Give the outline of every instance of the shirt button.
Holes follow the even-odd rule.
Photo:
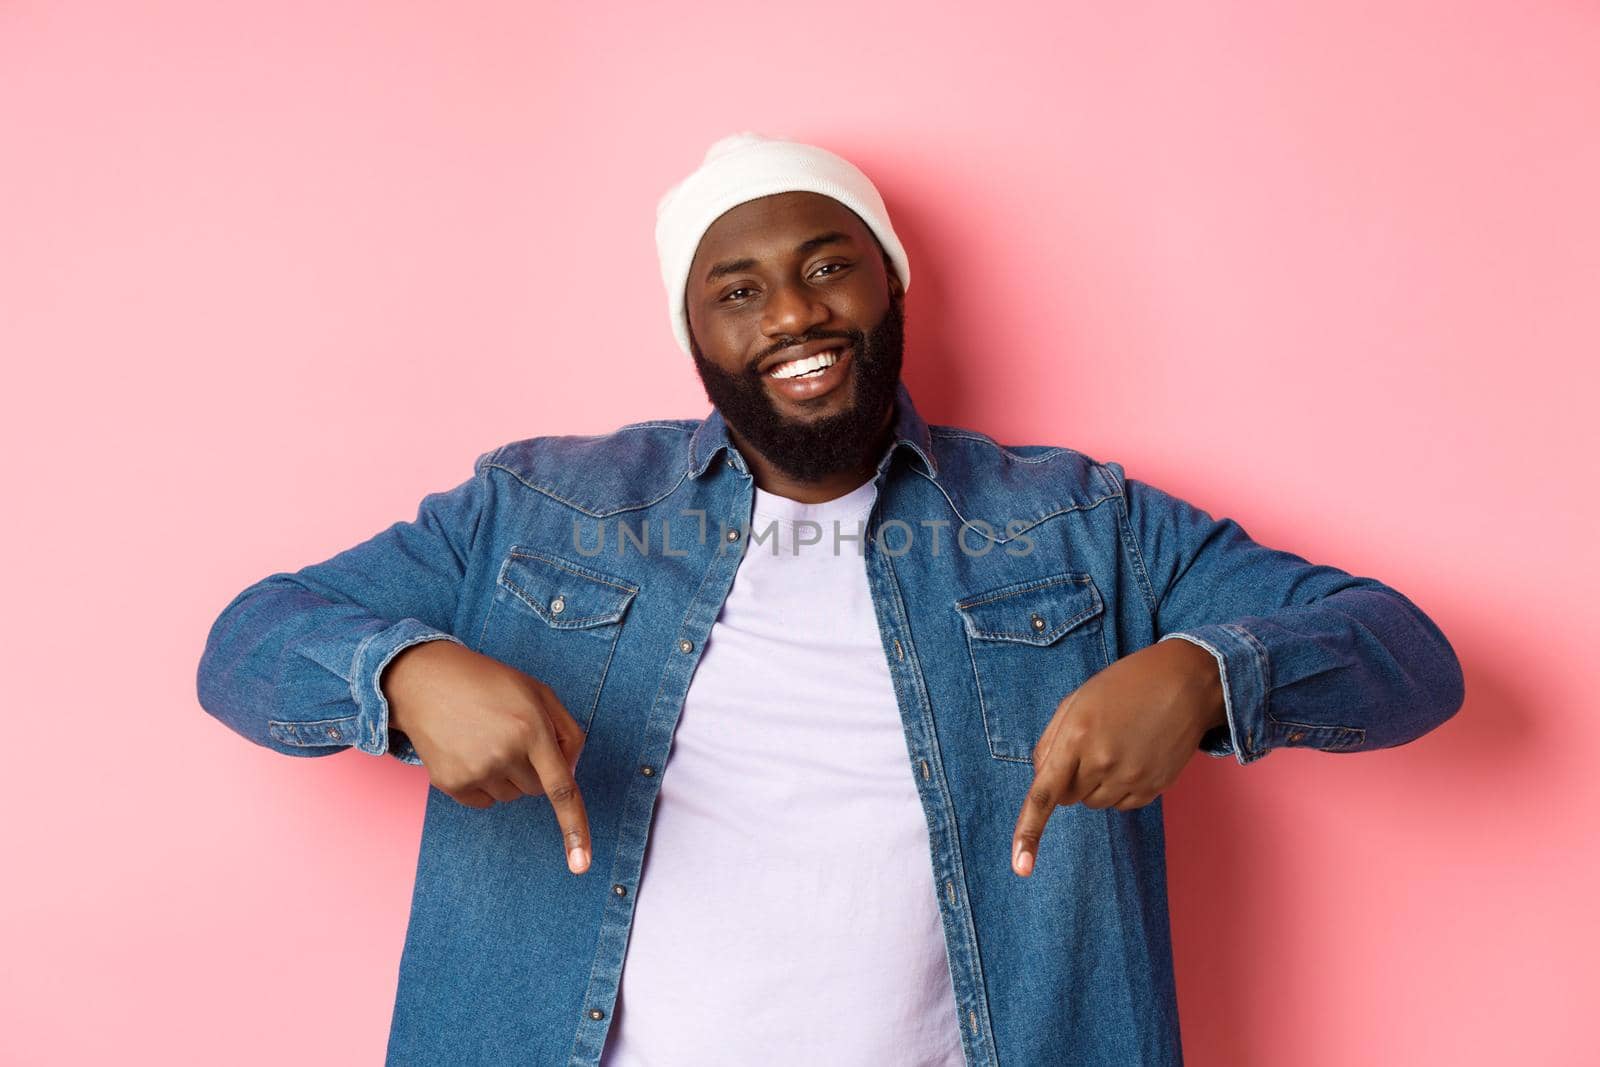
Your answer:
[[[1297,731],[1290,734],[1288,738],[1289,742],[1297,742],[1303,739],[1304,735],[1303,733]]]
[[[341,733],[338,727],[329,727],[329,737],[333,740],[341,740]]]
[[[739,530],[735,529],[729,529],[726,535],[726,539],[730,542],[737,541],[740,535]]]
[[[1045,628],[1045,620],[1037,614],[1031,616],[1031,623],[1032,627],[1036,632]]]
[[[654,768],[649,765],[642,765],[639,772],[646,777],[653,776],[655,772]]]
[[[693,651],[693,643],[686,639],[680,640],[680,641],[678,646],[681,652],[688,653]]]
[[[588,1013],[589,1017],[594,1020],[602,1020],[605,1016],[603,1010],[597,1009],[590,1009]]]
[[[550,603],[549,607],[551,612],[555,614],[561,613],[564,609],[564,598],[558,594]]]
[[[622,897],[626,895],[626,887],[621,884],[614,884],[612,888],[613,893],[619,897]]]

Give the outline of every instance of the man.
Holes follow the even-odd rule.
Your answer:
[[[197,676],[201,704],[234,730],[280,753],[315,756],[350,748],[426,766],[431,786],[388,1051],[390,1064],[1180,1064],[1181,1056],[1166,899],[1161,794],[1198,750],[1247,764],[1282,746],[1353,752],[1405,744],[1449,718],[1464,700],[1460,665],[1439,627],[1394,588],[1255,543],[1242,529],[1066,446],[1003,446],[981,433],[924,422],[899,378],[909,262],[873,184],[847,161],[815,147],[742,133],[719,141],[658,206],[657,241],[675,336],[696,365],[714,410],[704,419],[642,421],[603,435],[529,437],[481,454],[469,481],[424,499],[417,515],[322,563],[261,579],[229,603],[211,630]]]

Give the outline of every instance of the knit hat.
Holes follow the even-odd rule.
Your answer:
[[[655,236],[671,321],[680,349],[690,355],[690,334],[684,304],[687,276],[702,236],[714,221],[729,209],[748,201],[783,192],[808,191],[825,195],[847,206],[869,227],[895,268],[903,289],[910,285],[908,257],[892,227],[882,197],[868,177],[844,158],[818,147],[744,131],[723,138],[711,145],[699,167],[671,188],[658,201]]]

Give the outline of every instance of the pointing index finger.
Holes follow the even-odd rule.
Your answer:
[[[580,750],[585,740],[584,733],[552,688],[534,679],[547,729],[537,731],[527,753],[551,806],[561,831],[569,869],[575,874],[582,874],[588,869],[592,855],[590,830],[585,806],[574,776]]]
[[[1037,770],[1027,793],[1015,827],[1012,852],[1012,864],[1014,872],[1023,877],[1031,875],[1042,834],[1050,816],[1071,788],[1077,765],[1077,758],[1074,753],[1063,757],[1047,757]]]
[[[585,873],[590,863],[590,831],[584,802],[566,757],[551,736],[535,744],[529,752],[529,757],[539,775],[562,832],[569,869],[575,874]]]

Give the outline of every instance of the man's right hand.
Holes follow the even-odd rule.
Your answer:
[[[433,785],[467,807],[487,808],[528,795],[548,794],[563,835],[570,870],[583,874],[590,862],[590,835],[586,810],[572,773],[586,735],[548,685],[514,668],[448,640],[433,640],[406,647],[386,666],[379,683],[390,704],[390,727],[406,734],[429,773]]]

